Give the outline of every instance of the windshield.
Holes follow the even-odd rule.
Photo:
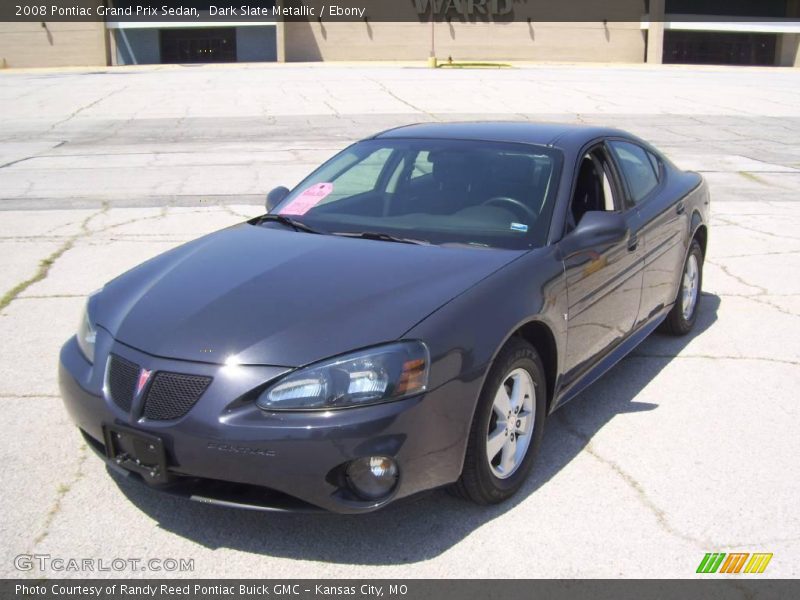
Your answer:
[[[550,148],[518,144],[457,140],[375,139],[356,143],[329,160],[304,180],[271,212],[288,217],[328,234],[377,234],[440,245],[455,244],[514,249],[525,249],[544,245],[555,195],[560,153]]]

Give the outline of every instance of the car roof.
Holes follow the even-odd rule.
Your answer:
[[[385,131],[374,136],[373,139],[453,139],[519,143],[567,148],[579,147],[592,140],[601,137],[617,136],[634,138],[626,132],[612,128],[593,126],[556,123],[542,123],[507,121],[496,122],[473,122],[425,123],[403,126]]]

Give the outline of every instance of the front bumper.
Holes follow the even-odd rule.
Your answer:
[[[92,448],[105,458],[104,426],[121,426],[162,438],[166,455],[169,483],[153,487],[202,501],[269,510],[297,510],[320,509],[341,513],[369,512],[397,499],[456,481],[461,471],[473,403],[468,401],[463,384],[455,380],[420,396],[373,406],[322,412],[264,412],[251,402],[235,401],[251,389],[289,370],[282,367],[231,367],[158,358],[120,344],[101,330],[97,337],[95,366],[86,361],[73,337],[63,346],[60,357],[59,382],[66,409]],[[106,359],[111,352],[147,369],[213,377],[213,381],[197,403],[184,416],[173,420],[154,421],[146,419],[136,404],[127,412],[112,401],[104,384]],[[374,455],[390,456],[397,461],[400,474],[396,488],[388,497],[372,502],[361,500],[350,490],[343,475],[345,465],[353,459]],[[106,458],[111,468],[147,484],[141,476],[122,470]]]

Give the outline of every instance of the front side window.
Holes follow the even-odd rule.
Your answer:
[[[621,203],[615,193],[611,178],[611,171],[608,157],[602,147],[596,147],[584,155],[579,164],[573,195],[567,217],[567,232],[575,229],[586,212],[595,211],[605,211],[612,212],[621,208]]]
[[[554,149],[528,145],[458,140],[376,139],[357,143],[329,160],[296,187],[273,211],[302,222],[323,233],[338,234],[379,233],[441,245],[454,244],[515,249],[525,249],[544,245],[555,195],[562,154]]]
[[[649,195],[658,185],[658,165],[654,163],[655,157],[651,157],[650,153],[643,148],[635,144],[622,141],[611,141],[609,143],[618,160],[619,165],[626,180],[631,194],[631,200],[635,203],[639,203]]]

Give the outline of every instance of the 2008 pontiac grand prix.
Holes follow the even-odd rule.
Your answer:
[[[111,281],[89,298],[78,332],[61,349],[60,384],[66,407],[86,440],[115,470],[157,488],[208,502],[273,510],[323,509],[344,513],[370,511],[423,490],[444,486],[479,504],[497,503],[517,492],[532,470],[548,415],[589,385],[658,327],[679,336],[692,330],[700,299],[709,212],[709,190],[699,174],[681,171],[651,145],[625,132],[603,128],[509,123],[419,124],[390,130],[350,146],[326,162],[291,191],[278,187],[267,196],[267,214],[172,249]]]

